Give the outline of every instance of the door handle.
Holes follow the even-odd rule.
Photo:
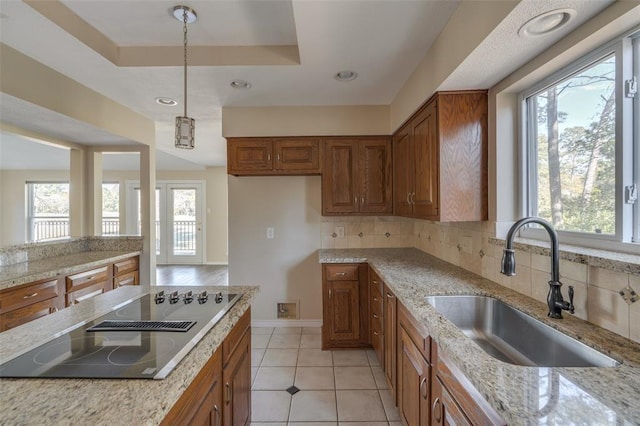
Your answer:
[[[428,394],[427,390],[426,389],[427,377],[423,377],[423,378],[420,383],[420,391],[424,400],[427,400]]]
[[[232,398],[232,389],[229,383],[226,383],[227,394],[227,398],[226,403],[228,406],[231,402]]]
[[[328,294],[328,298],[331,299],[332,297],[332,291],[333,290],[329,289]]]
[[[432,406],[432,412],[435,420],[439,425],[442,419],[442,405],[439,398],[440,397],[436,397]],[[438,409],[436,412],[436,407],[438,407]]]

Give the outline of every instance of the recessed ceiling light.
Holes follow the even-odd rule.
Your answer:
[[[344,82],[351,81],[357,78],[358,74],[356,72],[348,70],[344,70],[339,72],[334,75],[334,77],[336,80]]]
[[[170,98],[164,97],[158,97],[154,100],[159,104],[165,106],[176,106],[178,102]]]
[[[528,21],[519,29],[518,34],[522,37],[536,37],[548,34],[559,29],[564,26],[576,15],[576,11],[573,9],[566,8],[564,9],[558,9],[546,12]]]
[[[235,80],[230,83],[230,85],[231,87],[237,89],[247,89],[251,88],[252,84],[248,82],[243,80]]]

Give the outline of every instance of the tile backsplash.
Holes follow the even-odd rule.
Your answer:
[[[533,252],[516,249],[517,276],[509,277],[500,274],[500,262],[502,255],[502,247],[490,242],[490,238],[495,237],[495,223],[489,222],[441,223],[396,217],[323,217],[321,248],[374,248],[415,247],[427,253],[482,276],[499,284],[546,303],[550,273],[550,257]],[[560,260],[560,271],[564,294],[566,299],[568,285],[574,286],[576,316],[640,343],[640,301],[628,304],[618,292],[629,287],[640,295],[640,276],[629,272],[622,272],[566,260]],[[344,238],[339,238],[340,228],[344,228]]]

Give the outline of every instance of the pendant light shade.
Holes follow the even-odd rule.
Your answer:
[[[188,7],[179,5],[173,8],[172,15],[183,23],[184,66],[184,115],[176,117],[175,130],[175,147],[182,149],[195,149],[195,120],[187,116],[187,24],[195,22],[197,18],[196,11]]]

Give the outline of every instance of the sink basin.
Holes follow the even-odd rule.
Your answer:
[[[491,356],[507,363],[526,366],[557,367],[613,367],[619,365],[617,361],[554,329],[534,318],[521,312],[494,298],[481,296],[432,296],[425,298],[437,311],[454,324]]]

